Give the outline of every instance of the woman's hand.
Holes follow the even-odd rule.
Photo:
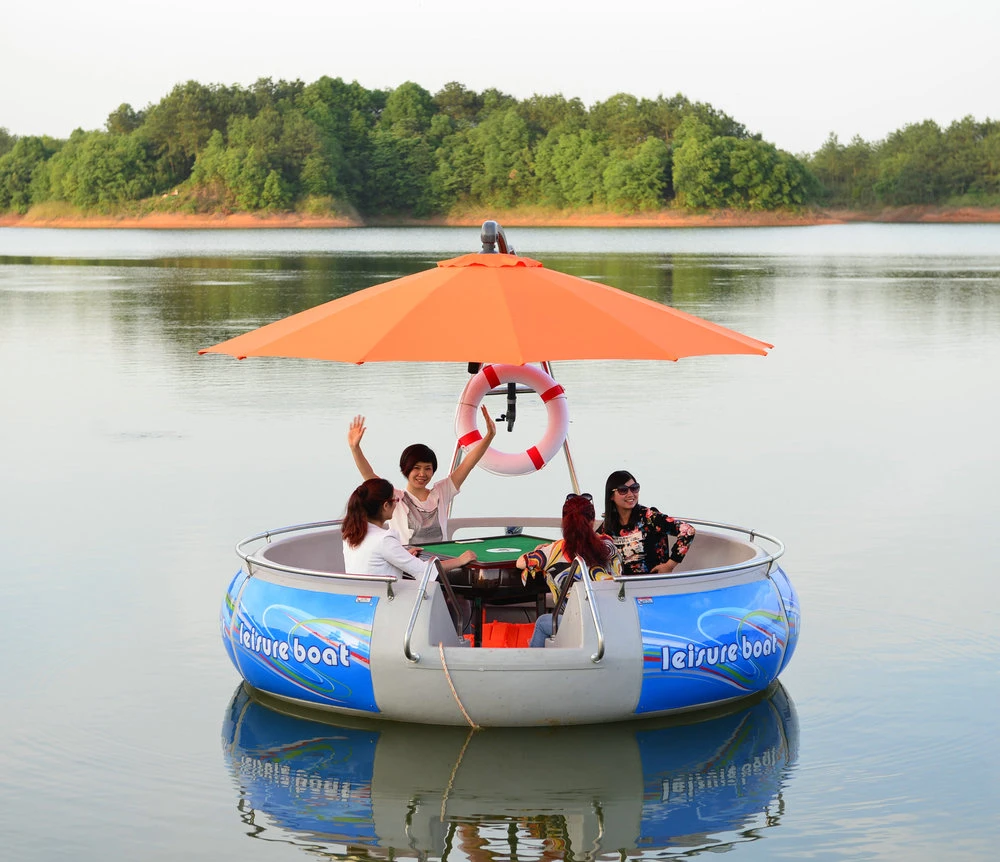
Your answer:
[[[677,565],[677,562],[673,560],[668,560],[667,562],[659,564],[652,569],[650,573],[671,573]]]
[[[497,429],[494,421],[485,405],[481,405],[481,411],[485,421],[487,430],[485,436],[486,441],[492,441],[495,437]]]
[[[366,429],[365,424],[365,417],[362,415],[356,415],[352,420],[349,426],[348,435],[348,442],[351,449],[353,450],[359,447]]]
[[[448,572],[452,571],[476,560],[476,556],[475,552],[471,550],[467,550],[458,557],[440,561],[442,570]]]
[[[407,545],[407,549],[412,556],[417,557],[422,553],[423,549],[422,547],[408,546]]]

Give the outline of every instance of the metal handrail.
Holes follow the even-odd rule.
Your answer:
[[[413,606],[408,624],[404,634],[403,651],[407,661],[414,664],[420,661],[420,654],[411,652],[411,640],[420,606],[426,598],[426,590],[430,579],[431,573],[437,570],[437,557],[432,557],[428,562],[424,575],[421,581],[418,594]]]
[[[574,559],[574,564],[578,564],[581,571],[583,583],[595,628],[597,636],[598,646],[597,652],[591,656],[591,661],[596,664],[603,660],[605,649],[605,640],[600,616],[594,594],[592,589],[589,569],[582,557],[578,556]]]

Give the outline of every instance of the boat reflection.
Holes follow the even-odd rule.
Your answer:
[[[463,729],[336,718],[336,725],[310,711],[289,712],[289,707],[239,686],[227,710],[223,728],[224,750],[240,792],[239,810],[253,837],[292,843],[321,856],[362,858],[591,859],[606,853],[651,853],[668,848],[684,849],[686,855],[761,837],[761,830],[780,822],[785,774],[797,757],[798,725],[793,704],[781,685],[775,685],[760,697],[728,710],[705,711],[670,720],[575,727],[490,729],[473,733]]]

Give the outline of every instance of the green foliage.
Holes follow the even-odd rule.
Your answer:
[[[11,147],[0,156],[0,212],[11,210],[24,214],[34,204],[48,200],[48,160],[58,151],[58,144],[49,138],[29,136],[14,139]]]
[[[424,134],[429,128],[435,109],[433,98],[427,90],[412,82],[406,82],[390,93],[380,117],[380,127],[391,130],[397,137]]]
[[[127,103],[123,103],[108,116],[105,125],[107,131],[112,134],[130,134],[140,127],[146,118],[144,112],[137,112]]]
[[[373,215],[428,215],[458,207],[487,209],[539,205],[558,207],[605,207],[626,213],[669,207],[763,210],[803,206],[815,202],[848,207],[996,201],[1000,195],[1000,123],[965,117],[944,130],[931,121],[909,125],[872,144],[856,138],[844,146],[832,135],[816,153],[802,161],[780,150],[713,106],[688,100],[683,94],[650,99],[619,93],[587,109],[579,99],[537,94],[521,101],[493,87],[478,93],[452,81],[434,95],[412,81],[390,90],[370,90],[355,82],[323,77],[312,83],[261,78],[249,87],[183,83],[141,111],[124,102],[108,115],[104,131],[75,131],[68,141],[17,137],[0,128],[0,210],[24,211],[43,202],[109,210],[129,202],[183,188],[175,205],[272,212],[308,208]]]
[[[612,209],[628,213],[643,210],[654,210],[665,205],[664,193],[668,186],[668,174],[671,163],[670,151],[664,142],[654,137],[649,137],[639,145],[631,155],[613,158],[603,174],[603,181],[606,201]]]
[[[981,201],[986,205],[1000,192],[1000,173],[997,169],[1000,156],[1000,123],[989,120],[978,122],[971,117],[964,117],[943,130],[933,121],[907,125],[889,135],[885,140],[870,145],[857,137],[845,148],[832,135],[820,150],[810,158],[809,164],[822,186],[826,200],[833,205],[853,207],[927,205],[958,201],[965,203]]]
[[[543,203],[557,207],[598,205],[604,203],[604,174],[608,168],[610,156],[607,141],[596,133],[586,129],[578,132],[562,133],[552,132],[539,144],[536,163],[540,197]]]
[[[694,209],[729,208],[755,211],[799,207],[815,199],[819,191],[818,183],[801,162],[793,156],[755,138],[714,135],[712,128],[692,113],[683,121],[675,137],[678,143],[673,160],[673,183],[679,205]]]
[[[12,150],[17,140],[16,136],[10,134],[6,128],[0,126],[0,157]]]
[[[481,168],[472,179],[471,191],[473,197],[489,205],[503,208],[516,206],[530,201],[534,183],[529,128],[515,107],[510,107],[493,113],[474,130],[472,136],[476,149],[483,154]]]
[[[113,134],[97,131],[86,133],[77,129],[63,148],[53,156],[49,169],[49,197],[54,200],[61,200],[84,209],[95,208],[108,211],[125,202],[139,200],[153,193],[152,176],[152,162],[149,156],[146,142],[137,136]]]
[[[457,82],[448,82],[433,98],[438,115],[443,115],[449,118],[457,125],[474,125],[483,107],[483,99],[479,95]]]

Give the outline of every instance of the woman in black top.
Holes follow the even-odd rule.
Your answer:
[[[663,514],[655,508],[638,505],[638,496],[640,486],[629,471],[619,470],[610,474],[606,482],[604,522],[598,527],[598,532],[609,535],[622,557],[625,574],[669,573],[684,559],[695,536],[695,530],[691,525]],[[677,537],[672,550],[670,547],[670,536]]]

